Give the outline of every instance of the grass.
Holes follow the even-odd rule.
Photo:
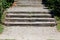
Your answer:
[[[4,28],[2,24],[0,24],[0,34],[3,32]]]
[[[4,30],[4,25],[3,27],[2,23],[0,23],[0,33],[1,35]],[[4,22],[5,18],[5,13],[2,15],[1,22]]]
[[[5,21],[6,12],[4,12],[2,16],[1,21],[2,23],[0,23],[0,35],[4,30],[4,26],[1,24]]]
[[[57,30],[59,30],[60,32],[60,24],[57,24]]]
[[[60,31],[60,21],[57,21],[57,30]]]
[[[60,18],[59,17],[55,17],[57,23],[57,27],[56,27],[59,32],[60,30]]]
[[[46,39],[49,40],[56,40],[54,39]]]

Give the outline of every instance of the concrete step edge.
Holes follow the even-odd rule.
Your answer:
[[[51,14],[6,14],[9,16],[51,16]]]
[[[38,19],[42,20],[40,19],[45,20],[56,20],[53,18],[5,18],[8,19],[20,19],[18,20],[22,19],[25,20],[23,19],[32,20]]]
[[[57,24],[54,22],[3,22],[6,24]]]

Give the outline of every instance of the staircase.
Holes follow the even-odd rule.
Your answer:
[[[15,1],[17,5],[17,6],[7,9],[7,12],[4,24],[6,25],[13,26],[42,26],[46,27],[44,26],[49,27],[47,26],[52,27],[56,26],[55,19],[51,17],[53,16],[49,13],[50,11],[44,7],[41,1],[43,0],[15,0]]]

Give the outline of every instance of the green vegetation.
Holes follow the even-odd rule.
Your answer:
[[[0,35],[3,31],[4,27],[3,28],[2,24],[0,24]]]
[[[60,30],[60,14],[59,16],[60,10],[60,0],[45,0],[45,5],[50,9],[51,9],[52,12],[55,16],[57,23],[57,29]]]
[[[49,40],[56,40],[54,39],[46,39]]]
[[[5,15],[4,10],[6,10],[6,8],[9,8],[12,4],[14,1],[15,0],[0,0],[0,33],[2,33],[4,28],[2,25],[2,20],[5,21],[3,20]],[[3,16],[3,17],[2,18],[2,16]]]
[[[3,5],[3,9],[9,8],[12,4],[14,1],[15,0],[2,0],[2,5],[3,3],[2,7]]]
[[[60,31],[60,23],[58,23],[57,26],[57,30]]]
[[[0,0],[0,24],[1,22],[1,18],[5,9],[10,7],[14,1],[15,0]]]

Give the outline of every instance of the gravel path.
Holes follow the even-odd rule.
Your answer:
[[[57,31],[55,27],[22,27],[16,26],[18,27],[12,26],[14,27],[6,27],[4,31],[0,36],[0,39],[9,39],[22,40],[60,40],[60,32]]]

